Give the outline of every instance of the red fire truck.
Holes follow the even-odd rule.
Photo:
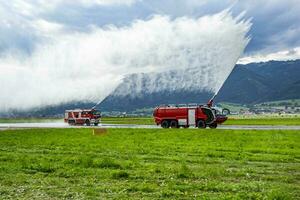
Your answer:
[[[101,116],[101,114],[98,110],[92,109],[77,109],[73,110],[66,110],[65,112],[65,116],[64,121],[69,124],[72,125],[84,125],[89,126],[92,124],[96,126],[99,124]]]
[[[182,127],[187,128],[190,126],[195,126],[199,128],[205,128],[208,126],[211,128],[217,128],[217,125],[222,123],[227,120],[226,115],[220,113],[217,109],[212,107],[212,103],[213,99],[206,105],[192,105],[160,106],[154,109],[153,115],[156,124],[164,128],[177,128]]]

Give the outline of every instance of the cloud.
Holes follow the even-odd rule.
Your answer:
[[[7,53],[0,61],[0,85],[5,86],[1,88],[0,111],[6,111],[10,109],[25,109],[49,105],[55,105],[72,101],[95,101],[103,99],[113,91],[126,75],[134,73],[155,73],[162,72],[167,73],[172,70],[180,70],[184,73],[188,68],[200,76],[191,76],[189,80],[194,80],[199,89],[205,89],[217,92],[231,71],[237,60],[243,51],[249,40],[246,36],[250,28],[249,22],[241,20],[241,17],[235,18],[225,11],[214,15],[206,16],[197,19],[185,17],[170,19],[170,17],[157,15],[147,20],[138,20],[127,26],[120,27],[112,26],[107,26],[103,28],[94,27],[88,32],[66,32],[62,34],[52,34],[52,38],[46,43],[42,43],[35,47],[30,56],[24,56],[15,52]],[[56,24],[41,21],[36,23],[40,30],[49,30],[53,32],[60,32],[62,27]],[[178,82],[171,87],[181,87],[182,83]],[[184,77],[190,77],[186,73]]]
[[[83,4],[94,5],[92,4],[105,5],[131,5],[139,0],[76,0],[82,3]]]
[[[300,59],[300,47],[299,47],[288,50],[275,52],[276,53],[262,54],[263,53],[255,54],[250,56],[246,56],[239,59],[238,64],[246,64],[256,62],[266,62],[271,60],[278,61],[283,61]]]
[[[264,1],[258,0],[222,0],[224,1],[216,0],[212,0],[208,1],[204,0],[194,1],[189,0],[183,1],[179,0],[174,3],[174,1],[168,0],[165,1],[153,0],[151,1],[143,1],[154,13],[163,13],[175,17],[185,16],[194,17],[202,16],[219,12],[225,8],[231,7],[232,15],[237,15],[245,10],[245,18],[252,18],[253,25],[249,33],[252,39],[246,49],[247,54],[257,53],[259,50],[263,53],[270,53],[289,49],[290,48],[295,48],[300,45],[300,5],[299,0],[291,0],[287,1],[277,0],[268,0]]]
[[[253,26],[250,32],[252,38],[251,42],[245,51],[249,54],[261,52],[262,53],[271,53],[279,51],[287,50],[291,48],[295,48],[300,45],[300,39],[298,36],[300,33],[300,20],[299,22],[300,14],[300,5],[298,0],[283,1],[279,0],[268,0],[264,1],[254,0],[249,1],[239,1],[233,8],[238,14],[242,10],[246,10],[246,17],[252,17]]]
[[[50,1],[44,0],[13,0],[9,1],[1,1],[0,4],[0,55],[12,51],[18,51],[24,53],[29,54],[34,50],[35,46],[48,41],[52,39],[55,35],[60,33],[64,30],[75,31],[89,31],[91,26],[93,26],[97,23],[92,22],[84,17],[84,13],[89,13],[91,9],[94,9],[92,13],[101,13],[101,9],[110,9],[124,7],[129,7],[141,0],[54,0]],[[86,27],[78,22],[86,21],[87,22]],[[69,22],[74,18],[74,23]],[[106,14],[111,16],[111,12]],[[61,16],[61,18],[56,18],[57,16]],[[78,15],[78,19],[75,15]],[[89,18],[93,18],[91,15]],[[97,21],[99,19],[93,19]]]
[[[118,27],[127,26],[131,24],[133,20],[146,20],[155,15],[166,15],[173,19],[180,17],[187,17],[196,19],[202,16],[218,13],[226,8],[230,7],[234,16],[237,16],[240,12],[246,11],[245,18],[252,18],[253,25],[250,34],[252,39],[245,51],[247,56],[260,52],[263,54],[291,49],[300,46],[299,30],[300,24],[300,5],[298,0],[280,1],[282,0],[268,0],[264,1],[256,0],[226,0],[222,1],[216,0],[145,0],[55,0],[51,1],[41,0],[11,0],[11,1],[0,1],[0,29],[1,33],[0,40],[0,53],[14,49],[28,53],[32,52],[35,46],[48,40],[52,33],[50,32],[41,31],[38,26],[32,27],[33,24],[41,20],[45,22],[59,25],[64,29],[70,32],[89,32],[92,27],[103,27],[112,24]]]

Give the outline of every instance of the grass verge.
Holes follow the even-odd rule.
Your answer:
[[[300,117],[259,117],[249,118],[245,117],[243,118],[239,117],[235,118],[234,116],[230,116],[228,120],[223,124],[226,125],[300,125]],[[139,124],[150,125],[154,125],[154,119],[151,117],[145,118],[140,118],[120,117],[103,117],[102,120],[103,123],[116,124]]]
[[[229,117],[229,119],[223,124],[226,125],[300,125],[300,118],[298,117],[266,117],[248,118],[239,118]]]

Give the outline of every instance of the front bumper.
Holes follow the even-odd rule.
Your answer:
[[[101,121],[98,119],[90,119],[90,123],[99,123]]]
[[[225,122],[228,118],[226,115],[216,115],[216,120],[214,121],[218,124],[221,124]]]

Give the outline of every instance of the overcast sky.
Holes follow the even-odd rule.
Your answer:
[[[195,18],[205,15],[219,12],[230,7],[235,16],[246,10],[245,18],[251,19],[253,24],[250,34],[252,39],[247,48],[243,56],[248,61],[255,57],[257,60],[265,58],[272,59],[278,57],[297,58],[299,54],[300,38],[300,0],[267,0],[263,1],[259,0],[245,0],[241,1],[225,0],[221,1],[217,0],[50,0],[10,0],[10,1],[0,1],[0,55],[4,55],[8,52],[20,52],[26,56],[32,53],[37,45],[50,42],[60,35],[77,32],[89,32],[96,28],[113,25],[119,27],[125,26],[132,23],[135,20],[146,20],[157,14],[170,16],[171,18],[175,18],[185,16]]]

